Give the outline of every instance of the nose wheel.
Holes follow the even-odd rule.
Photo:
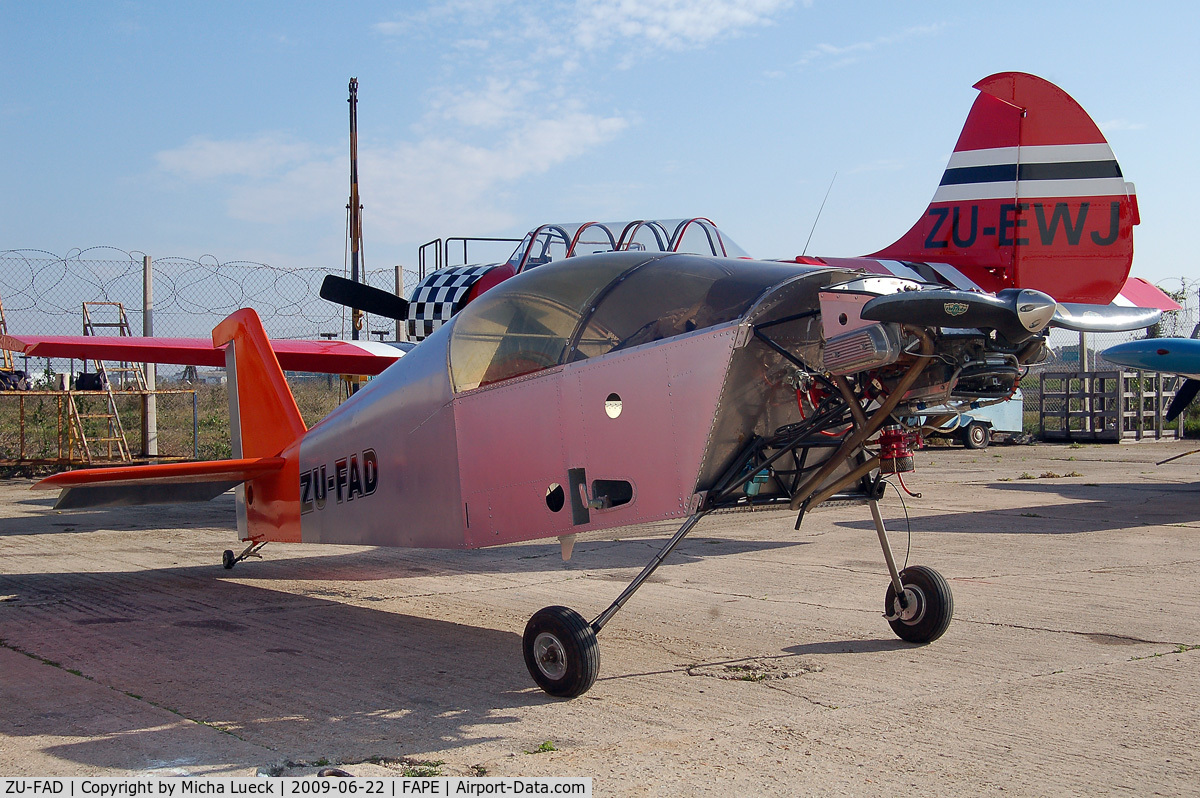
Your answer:
[[[894,585],[889,584],[885,598],[885,616],[895,634],[905,641],[920,644],[931,642],[943,635],[951,622],[953,611],[953,598],[949,585],[939,572],[926,566],[911,566],[898,573],[903,587],[903,594],[897,593]]]

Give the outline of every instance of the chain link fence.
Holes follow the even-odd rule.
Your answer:
[[[1041,414],[1056,415],[1065,410],[1076,411],[1075,405],[1063,406],[1073,400],[1055,396],[1041,397],[1042,374],[1082,373],[1086,369],[1087,373],[1122,371],[1122,367],[1105,360],[1102,353],[1105,349],[1123,342],[1149,337],[1197,337],[1200,332],[1200,279],[1176,278],[1162,281],[1157,286],[1181,305],[1181,310],[1164,313],[1160,322],[1147,330],[1085,335],[1065,330],[1052,330],[1049,339],[1049,355],[1044,362],[1031,367],[1023,382],[1025,432],[1035,433],[1039,432]],[[1161,415],[1165,410],[1156,397],[1161,387],[1171,390],[1177,381],[1167,378],[1160,385],[1147,376],[1138,390],[1137,384],[1123,393],[1142,393],[1138,414]],[[1200,411],[1192,410],[1184,418],[1192,437],[1200,430]],[[1174,431],[1177,423],[1169,423],[1165,428]],[[1116,430],[1118,436],[1135,430]],[[1071,382],[1077,391],[1082,389],[1077,382]],[[1127,413],[1135,408],[1125,407]]]
[[[197,259],[170,257],[153,259],[153,332],[158,337],[209,338],[213,327],[237,308],[253,307],[272,339],[351,339],[351,312],[319,297],[321,282],[330,270],[317,267],[285,268],[247,261],[222,262],[208,256]],[[61,256],[38,250],[0,250],[0,302],[7,331],[15,335],[80,335],[84,332],[83,303],[106,302],[122,304],[132,335],[143,334],[144,253],[95,246]],[[189,391],[158,396],[158,450],[160,456],[210,459],[230,456],[227,400],[221,369],[187,374],[181,366],[159,365],[157,388]],[[63,397],[48,391],[36,391],[0,399],[0,461],[19,462],[79,459]],[[289,378],[306,421],[311,425],[335,407],[345,395],[345,384],[333,376],[299,376]],[[15,357],[14,367],[28,373],[34,389],[55,388],[58,374],[74,375],[91,367],[78,360]],[[140,397],[117,396],[117,413],[131,454],[143,451]],[[392,319],[367,316],[360,339],[395,340],[398,327]],[[109,438],[112,421],[81,409],[85,438]],[[363,271],[363,281],[382,290],[397,290],[395,267]],[[417,284],[416,269],[400,271],[406,294]],[[116,307],[94,308],[104,322],[116,321]],[[109,459],[105,449],[95,459]]]
[[[250,261],[223,261],[207,256],[197,259],[170,257],[152,259],[154,334],[166,337],[207,337],[218,322],[238,308],[251,307],[258,312],[270,337],[313,340],[323,335],[350,339],[350,312],[319,297],[320,283],[330,270],[319,267],[284,268]],[[122,302],[135,335],[142,334],[143,254],[106,247],[95,247],[61,256],[37,250],[0,250],[0,295],[9,331],[15,334],[52,335],[82,335],[81,305],[85,302]],[[363,271],[363,281],[380,289],[396,291],[395,267]],[[396,324],[389,319],[371,318],[366,328],[376,338],[394,339]],[[404,269],[403,283],[409,291],[416,283],[416,271]]]

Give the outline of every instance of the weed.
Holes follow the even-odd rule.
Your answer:
[[[406,762],[402,769],[401,776],[409,778],[428,778],[441,776],[441,766],[445,764],[444,761],[440,760],[436,761]]]
[[[1029,480],[1036,479],[1035,476],[1027,472],[1023,472],[1016,478],[1022,480]]]
[[[1046,471],[1041,474],[1039,478],[1046,479],[1055,479],[1060,478],[1063,476],[1053,471]]]
[[[1075,442],[1070,443],[1068,448],[1073,449],[1083,449],[1083,444]]]
[[[1071,471],[1063,475],[1063,477],[1081,477],[1084,475],[1079,472],[1075,471]]]
[[[488,771],[486,767],[482,765],[472,765],[470,768],[472,776],[481,777],[487,776]]]
[[[1138,657],[1131,657],[1129,661],[1138,661],[1155,658],[1160,658],[1167,654],[1180,654],[1192,651],[1200,650],[1200,645],[1176,644],[1174,651],[1164,652],[1159,652],[1149,655]]]
[[[557,751],[558,750],[553,742],[549,740],[542,742],[536,749],[524,751],[528,754],[538,754]]]
[[[764,672],[740,665],[729,665],[724,669],[729,673],[735,675],[738,680],[750,682],[757,682],[764,681],[770,677]]]

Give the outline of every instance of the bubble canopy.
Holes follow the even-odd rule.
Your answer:
[[[609,353],[734,321],[742,316],[769,288],[812,268],[795,264],[681,254],[634,252],[609,252],[597,255],[575,257],[524,272],[485,293],[462,310],[451,325],[450,372],[455,392],[467,391],[524,374]]]

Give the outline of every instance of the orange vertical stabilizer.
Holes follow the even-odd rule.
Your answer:
[[[285,465],[279,471],[253,478],[237,488],[238,535],[242,540],[300,542],[299,444],[307,429],[257,314],[249,308],[236,311],[213,329],[213,345],[225,348],[229,393],[231,433],[235,458],[282,457]]]

